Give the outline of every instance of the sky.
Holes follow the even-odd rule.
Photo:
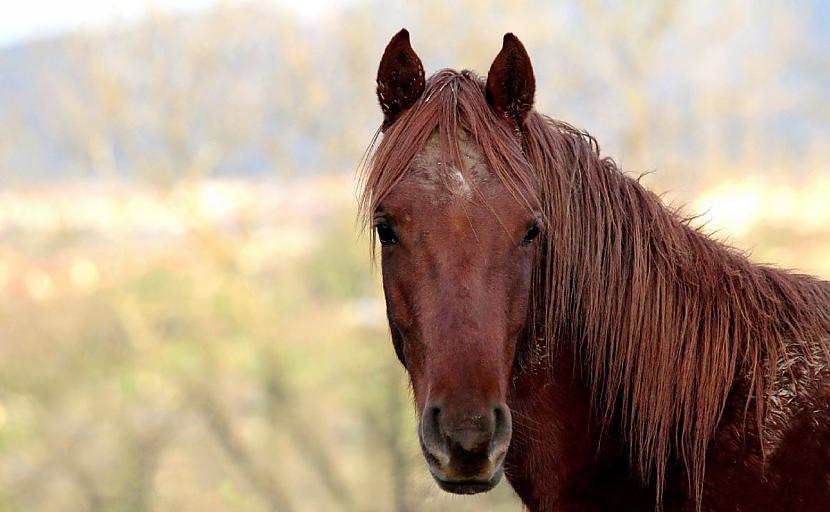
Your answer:
[[[204,10],[218,3],[242,3],[238,0],[31,0],[17,1],[11,0],[0,0],[0,4],[4,4],[0,18],[0,46],[7,46],[79,29],[102,28],[114,23],[126,23],[138,21],[149,13],[157,10],[182,12]],[[302,17],[315,17],[325,9],[326,0],[272,0],[294,11]]]

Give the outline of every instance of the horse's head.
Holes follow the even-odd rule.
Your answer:
[[[523,157],[519,129],[533,101],[534,81],[529,59],[520,42],[511,34],[505,36],[503,48],[493,63],[486,84],[469,72],[442,71],[425,81],[423,69],[404,29],[389,42],[378,71],[378,95],[384,114],[384,139],[375,155],[367,183],[367,203],[381,247],[383,282],[391,333],[397,355],[409,373],[420,418],[419,438],[433,476],[443,489],[461,494],[487,491],[499,481],[511,436],[511,415],[505,401],[519,341],[527,325],[536,238],[542,228],[532,171]]]

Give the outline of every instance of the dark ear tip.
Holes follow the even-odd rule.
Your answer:
[[[402,28],[401,30],[394,35],[389,44],[390,46],[394,44],[404,43],[409,43],[410,40],[410,36],[409,32],[406,28]]]
[[[503,49],[507,49],[518,48],[524,49],[524,47],[520,40],[511,32],[509,32],[504,35],[503,40]]]

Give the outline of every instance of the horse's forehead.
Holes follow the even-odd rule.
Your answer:
[[[461,132],[457,143],[464,169],[460,169],[448,156],[450,152],[449,148],[443,147],[439,135],[434,133],[414,159],[406,181],[417,187],[434,203],[442,203],[460,199],[471,200],[476,189],[481,190],[489,183],[492,173],[478,146],[466,132]]]

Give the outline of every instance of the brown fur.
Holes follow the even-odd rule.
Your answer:
[[[592,136],[530,110],[516,133],[493,112],[485,98],[485,82],[469,71],[442,70],[430,78],[421,97],[388,128],[366,168],[361,208],[367,220],[407,175],[412,163],[434,132],[440,137],[445,161],[468,174],[460,155],[460,132],[470,133],[493,175],[524,209],[540,212],[544,225],[535,256],[527,326],[518,345],[509,400],[515,423],[507,474],[527,505],[536,510],[590,509],[604,499],[620,498],[619,510],[659,504],[664,495],[666,508],[730,510],[777,506],[816,510],[820,499],[829,499],[830,377],[827,342],[830,337],[830,284],[814,278],[751,263],[744,255],[689,226],[689,219],[664,206],[658,197],[621,172],[612,160],[602,157]],[[580,477],[586,487],[603,481],[607,486],[577,497]],[[517,446],[540,453],[511,454]]]

